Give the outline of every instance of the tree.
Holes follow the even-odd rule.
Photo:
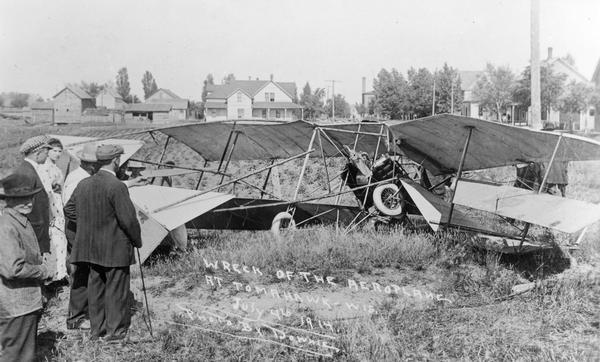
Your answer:
[[[28,105],[28,101],[29,95],[24,93],[15,93],[10,103],[10,106],[16,108],[22,108],[27,106]]]
[[[116,79],[116,90],[118,94],[122,97],[125,102],[132,103],[127,101],[134,99],[130,95],[130,84],[129,82],[127,68],[123,66],[118,72]]]
[[[500,121],[501,114],[505,111],[512,101],[514,91],[516,84],[516,78],[514,74],[508,66],[495,66],[488,62],[484,74],[478,78],[473,92],[475,97],[483,108],[491,112],[496,114],[497,121]]]
[[[0,107],[3,107],[4,105],[5,100],[3,96],[1,94],[0,97]]]
[[[308,82],[307,82],[303,89],[302,93],[300,96],[299,104],[303,107],[305,119],[314,120],[320,116],[324,112],[323,105],[323,97],[325,93],[323,89],[319,88],[315,89],[315,92],[313,93],[310,86]]]
[[[201,96],[201,103],[199,107],[198,111],[200,115],[204,115],[205,109],[206,100],[207,98],[209,85],[210,86],[214,85],[214,82],[213,75],[209,73],[203,83],[203,86]]]
[[[368,107],[362,103],[357,102],[354,107],[361,118],[364,118],[368,111]]]
[[[335,113],[334,117],[345,118],[350,118],[350,106],[343,95],[337,93],[334,97]],[[325,106],[325,113],[330,116],[332,112],[332,100],[328,99]]]
[[[594,98],[594,88],[584,83],[571,81],[567,86],[564,94],[559,98],[558,108],[561,112],[568,113],[569,129],[572,129],[573,116],[587,110],[588,106],[596,102]]]
[[[556,109],[559,103],[559,99],[564,89],[564,85],[566,78],[566,74],[554,74],[551,68],[544,66],[540,66],[540,78],[541,100],[542,112],[547,111],[550,109]],[[513,96],[513,100],[526,107],[531,106],[531,70],[529,66],[523,71],[521,78],[517,82]]]
[[[136,95],[132,95],[131,94],[126,97],[126,98],[122,99],[127,103],[131,104],[132,103],[141,103],[141,102],[140,98]]]
[[[448,66],[446,62],[441,70],[436,72],[435,77],[436,83],[435,90],[436,92],[435,113],[451,113],[452,109],[459,110],[463,100],[463,95],[461,91],[461,82],[460,77],[456,69]]]
[[[382,69],[374,80],[373,85],[375,96],[375,111],[384,117],[394,119],[400,119],[405,114],[409,107],[407,96],[407,83],[402,74],[393,68],[390,73],[386,69]]]
[[[407,73],[408,87],[409,113],[418,117],[423,117],[431,115],[431,111],[433,91],[433,75],[427,68],[421,68],[417,70],[410,68]]]
[[[151,95],[157,91],[158,89],[156,82],[152,74],[148,71],[146,71],[143,75],[141,82],[142,82],[144,94],[144,99],[146,99]]]
[[[229,73],[226,77],[223,78],[223,83],[227,84],[236,79],[234,74],[233,73]]]
[[[91,96],[95,98],[102,91],[106,88],[107,88],[107,84],[100,85],[100,84],[96,82],[92,82],[80,81],[80,83],[71,83],[67,85],[70,86],[74,86],[78,88],[80,88],[86,92]]]

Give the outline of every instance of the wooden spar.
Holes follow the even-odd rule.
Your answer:
[[[231,158],[236,146],[239,135],[239,132],[236,132],[232,146],[228,155],[226,163],[224,169],[223,167],[223,172],[227,172],[226,171],[230,162]],[[222,176],[220,181],[219,184],[220,184],[223,182],[224,178],[224,176]]]
[[[171,136],[168,136],[167,138],[158,162],[160,164],[162,164],[169,142],[171,138]],[[150,184],[153,184],[155,180],[154,176],[150,181]],[[152,134],[151,132],[150,134]]]
[[[196,190],[198,190],[199,187],[204,174],[204,171],[202,171],[199,176],[195,189]],[[203,167],[203,168],[207,168],[206,167],[208,163],[208,160],[205,160]]]
[[[355,140],[354,142],[352,151],[355,152],[358,141],[359,136],[361,127],[361,123],[359,123],[358,126],[356,133]]]
[[[217,170],[220,171],[225,158],[231,141],[232,136],[235,131],[236,126],[237,124],[235,120],[232,127],[232,128],[230,131],[225,147],[221,156]]]
[[[561,133],[553,151],[553,153],[550,160],[543,179],[538,191],[538,194],[541,194],[547,182],[547,180],[550,170],[554,163],[561,141],[563,137],[563,134]]]
[[[381,138],[384,127],[383,124],[380,129],[380,133],[379,134],[377,143],[374,156],[373,158],[372,165],[375,163],[377,154],[378,154]],[[373,174],[372,169],[373,171],[373,166],[371,166],[371,174],[369,177],[367,184],[371,184]],[[366,192],[365,195],[364,199],[362,203],[363,207],[367,204],[366,203],[369,192]]]
[[[454,203],[453,201],[457,186],[461,176],[469,145],[472,134],[472,132],[475,127],[473,126],[466,126],[469,132],[466,139],[465,144],[461,157],[458,170],[457,172],[457,176],[455,184],[453,185],[452,192],[450,200],[450,209],[448,217],[448,221],[447,224],[450,225],[454,208]]]
[[[312,201],[318,200],[343,194],[355,191],[361,189],[389,182],[395,179],[393,177],[388,179],[384,180],[373,183],[369,185],[365,185],[354,188],[340,192],[335,194],[325,196],[319,196],[293,201],[285,201],[275,202],[267,204],[256,205],[250,206],[242,206],[224,209],[217,209],[212,212],[220,212],[237,211],[241,210],[259,208],[272,206],[291,205]],[[186,201],[183,200],[179,202]]]
[[[217,171],[204,168],[195,168],[183,166],[171,165],[166,164],[147,161],[132,158],[129,160],[158,166],[168,167],[171,168],[188,170],[202,172],[206,172],[215,174],[220,175],[224,175],[228,177],[232,177],[232,175]],[[205,160],[205,164],[209,163]]]
[[[328,193],[331,193],[331,188],[329,180],[329,176],[328,169],[325,156],[322,142],[321,134],[319,131],[318,136],[318,138],[321,151],[321,155],[323,162],[325,170],[327,183]]]
[[[198,196],[200,196],[218,189],[233,183],[239,182],[244,179],[273,167],[289,162],[294,159],[302,157],[314,151],[315,150],[310,150],[302,153],[273,164],[232,180],[196,194],[185,198],[164,206],[151,211],[151,213],[155,213],[169,208],[178,204],[189,200]],[[257,188],[260,190],[257,186],[250,185]]]
[[[272,171],[272,168],[269,168],[265,179],[263,185],[260,198],[262,199],[265,193],[266,188]],[[272,160],[271,161],[271,166],[275,161],[275,159],[274,159]]]
[[[340,150],[330,137],[329,137],[325,131],[318,127],[317,128],[319,131],[329,142],[342,156],[347,157],[342,150]]]
[[[310,153],[306,153],[302,168],[299,177],[297,185],[294,193],[293,200],[296,200],[298,195],[303,178],[310,156]],[[308,146],[308,150],[312,150],[313,144],[318,130],[314,130],[310,141]]]
[[[369,132],[361,132],[360,129],[360,123],[359,126],[359,130],[355,131],[340,129],[331,128],[327,127],[323,127],[321,126],[320,128],[327,131],[337,132],[355,134],[360,135],[377,136],[380,134]]]
[[[544,190],[551,167],[552,167],[557,153],[563,136],[561,132],[558,139],[554,149],[543,179],[538,190],[537,194],[541,194]],[[521,249],[530,228],[530,223],[526,223],[522,234],[520,243],[517,250]]]

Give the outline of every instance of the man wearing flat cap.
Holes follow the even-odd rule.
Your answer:
[[[48,156],[48,150],[52,147],[48,144],[49,138],[46,136],[36,136],[26,140],[21,146],[20,151],[24,156],[24,161],[13,173],[21,175],[24,182],[23,186],[27,186],[33,189],[42,188],[33,198],[33,209],[27,216],[35,232],[39,246],[39,249],[42,254],[50,252],[50,241],[49,232],[50,216],[49,199],[38,173],[39,165],[43,164]]]
[[[27,217],[35,207],[33,199],[36,195],[42,192],[42,187],[35,188],[28,184],[27,176],[22,174],[12,174],[1,181],[0,198],[5,200],[6,206],[0,218],[0,361],[33,361],[35,357],[37,329],[42,307],[41,285],[43,281],[51,279],[55,266],[49,265],[53,260],[42,261],[34,229]]]
[[[74,264],[89,267],[89,273],[87,289],[89,314],[92,340],[102,337],[107,341],[121,340],[125,338],[130,324],[130,312],[127,301],[130,288],[130,265],[135,263],[133,247],[142,247],[141,232],[135,209],[128,192],[127,186],[116,178],[116,172],[120,163],[120,156],[124,151],[122,147],[117,145],[102,145],[97,148],[96,157],[101,168],[93,176],[83,179],[76,188],[65,207],[65,216],[77,224],[77,228],[70,261]]]

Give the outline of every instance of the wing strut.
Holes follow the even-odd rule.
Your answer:
[[[454,197],[458,183],[461,177],[463,168],[467,153],[472,134],[472,132],[475,127],[473,126],[465,126],[468,130],[468,134],[465,143],[458,169],[457,174],[456,180],[452,188],[451,197],[449,201],[450,203],[450,207],[447,224],[450,225],[454,208]]]

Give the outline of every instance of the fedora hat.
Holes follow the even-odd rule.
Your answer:
[[[0,198],[13,198],[33,196],[34,195],[42,190],[42,188],[35,188],[31,186],[23,186],[29,181],[27,176],[22,174],[12,174],[1,180],[0,194]]]
[[[96,152],[98,147],[96,143],[88,143],[84,144],[83,149],[77,152],[77,156],[81,161],[90,162],[97,162]]]

